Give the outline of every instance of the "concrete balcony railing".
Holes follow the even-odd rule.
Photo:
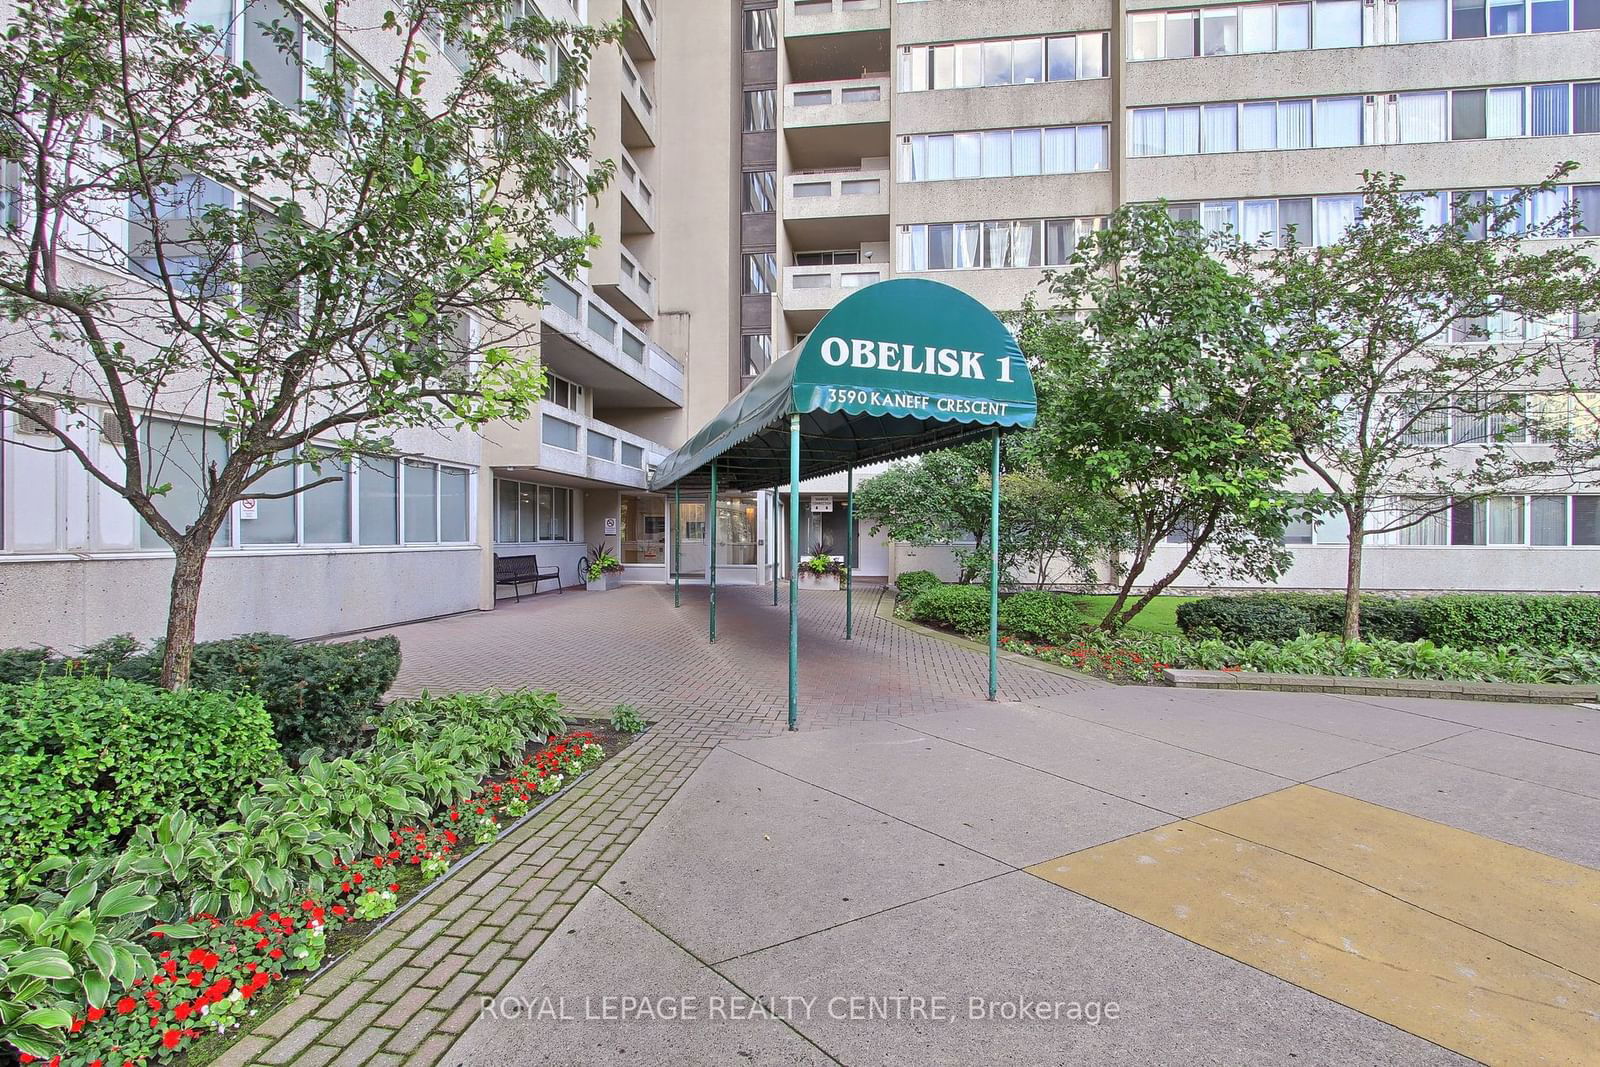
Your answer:
[[[657,285],[655,280],[626,249],[619,247],[619,277],[616,290],[633,305],[641,317],[651,319],[655,318]]]
[[[584,284],[547,276],[542,320],[546,331],[546,348],[560,348],[544,354],[546,364],[584,384],[589,375],[568,371],[558,363],[561,358],[571,358],[578,350],[621,373],[620,378],[631,379],[640,389],[640,406],[658,406],[663,400],[672,406],[683,406],[685,395],[685,370],[681,363],[626,320]],[[644,274],[653,305],[655,281]],[[550,331],[560,335],[561,344],[551,345]],[[640,286],[637,277],[632,284]]]
[[[631,22],[624,39],[624,45],[632,56],[638,59],[655,59],[658,54],[659,33],[654,7],[651,0],[624,0],[624,9]]]
[[[636,161],[626,149],[622,149],[617,161],[616,183],[622,194],[625,210],[623,225],[623,234],[653,233],[656,229],[656,200],[654,192],[644,178]]]
[[[596,418],[545,401],[541,403],[539,430],[540,436],[537,468],[629,487],[647,488],[649,469],[671,451],[659,443],[627,431]]]
[[[885,123],[889,121],[890,78],[886,73],[854,79],[791,84],[785,88],[784,107],[784,125],[786,129]]]
[[[805,35],[828,35],[869,30],[888,30],[892,0],[784,0],[784,33],[786,37]]]
[[[620,55],[622,70],[621,94],[625,105],[623,137],[624,143],[637,147],[656,144],[657,117],[652,89],[628,55],[624,52]]]
[[[831,266],[789,266],[784,268],[782,296],[783,309],[787,312],[808,312],[829,310],[845,296],[860,288],[885,280],[888,275],[887,265],[852,264]]]
[[[890,179],[890,171],[853,169],[801,172],[788,176],[785,182],[783,212],[785,219],[802,220],[882,215],[887,217]]]

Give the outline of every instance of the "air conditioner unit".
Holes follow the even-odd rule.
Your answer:
[[[51,430],[56,424],[56,408],[52,404],[36,401],[17,401],[15,405],[18,410],[14,419],[14,431],[20,436],[36,436],[47,437],[54,436]]]

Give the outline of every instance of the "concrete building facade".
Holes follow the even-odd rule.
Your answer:
[[[534,419],[473,434],[403,434],[400,459],[351,472],[335,499],[301,500],[263,521],[240,514],[212,556],[201,604],[201,637],[264,629],[310,637],[495,605],[494,556],[534,555],[577,587],[578,561],[602,542],[625,562],[625,581],[668,581],[674,540],[685,579],[704,580],[709,501],[649,493],[649,470],[852,290],[892,277],[929,277],[958,286],[998,311],[1011,310],[1118,205],[1166,199],[1179,214],[1256,237],[1291,226],[1324,241],[1351,217],[1363,168],[1399,171],[1417,188],[1484,192],[1539,180],[1561,159],[1581,164],[1558,198],[1600,213],[1600,0],[1316,0],[1225,5],[1096,0],[1071,5],[1013,0],[539,0],[544,15],[575,21],[630,20],[623,47],[598,55],[579,100],[596,135],[594,157],[615,161],[615,178],[602,196],[557,223],[575,233],[592,223],[601,243],[575,277],[548,277],[536,332],[551,387]],[[0,462],[0,646],[41,643],[69,649],[122,631],[149,638],[161,632],[171,558],[124,506],[62,455],[32,449],[27,426],[8,415]],[[1372,589],[1592,590],[1600,586],[1600,489],[1485,501],[1476,521],[1431,523],[1366,553]],[[769,582],[775,569],[768,493],[718,501],[718,581]],[[1341,531],[1329,526],[1287,533],[1296,560],[1283,585],[1327,589],[1342,584]],[[843,477],[806,484],[805,542],[842,555]],[[947,548],[890,545],[862,530],[856,534],[862,575],[948,564]],[[200,433],[204,412],[171,412],[187,433]]]

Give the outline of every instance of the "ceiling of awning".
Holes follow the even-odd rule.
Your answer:
[[[1014,338],[994,314],[968,295],[946,284],[919,279],[896,279],[858,290],[827,314],[803,345],[775,361],[744,391],[662,463],[651,477],[651,489],[704,489],[710,484],[710,463],[717,461],[719,490],[755,490],[789,483],[790,415],[800,415],[800,478],[825,476],[855,466],[908,456],[1033,425],[1036,404],[1031,377]]]

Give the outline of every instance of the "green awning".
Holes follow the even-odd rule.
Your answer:
[[[718,414],[656,468],[650,483],[653,490],[707,486],[709,464],[718,461],[719,489],[741,492],[789,483],[789,417],[801,416],[801,478],[819,477],[855,466],[912,455],[988,436],[993,427],[1010,430],[1032,427],[1037,414],[1032,377],[1013,335],[988,308],[957,288],[927,279],[895,279],[857,290],[824,316],[802,345],[774,362]]]

